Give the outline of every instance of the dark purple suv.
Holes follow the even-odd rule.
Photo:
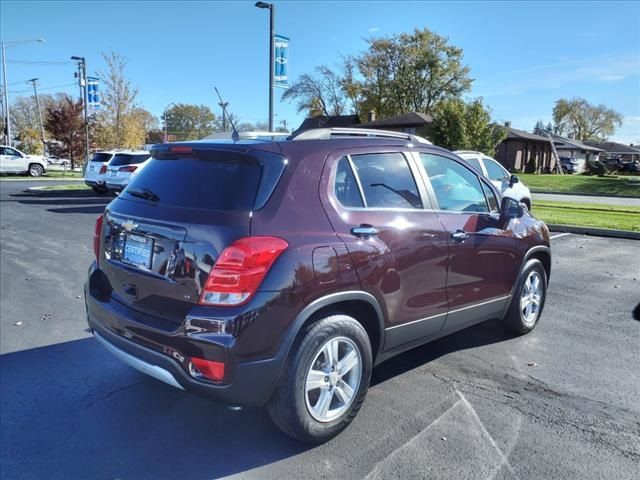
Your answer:
[[[519,335],[534,329],[543,308],[551,263],[548,228],[514,200],[502,197],[486,178],[452,153],[408,134],[359,130],[328,129],[309,132],[285,141],[192,142],[155,146],[152,161],[97,219],[94,242],[96,259],[90,269],[85,291],[89,326],[100,343],[130,365],[177,388],[199,393],[232,405],[266,405],[273,420],[283,431],[303,441],[322,442],[339,433],[355,417],[366,395],[373,366],[401,352],[488,319],[497,318]]]

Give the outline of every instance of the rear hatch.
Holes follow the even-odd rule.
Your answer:
[[[101,167],[109,162],[113,156],[111,153],[97,152],[91,159],[86,169],[85,176],[85,180],[95,181],[97,180]]]
[[[250,235],[251,212],[262,207],[273,191],[287,164],[280,155],[258,151],[239,151],[215,149],[209,147],[184,147],[181,153],[165,151],[154,152],[154,157],[110,206],[106,212],[102,235],[100,266],[110,281],[112,299],[139,312],[177,324],[181,323],[192,307],[198,303],[202,287],[221,252],[235,240]]]

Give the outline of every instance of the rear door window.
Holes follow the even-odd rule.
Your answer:
[[[249,211],[261,208],[271,195],[285,168],[285,164],[282,158],[276,155],[261,161],[249,155],[232,152],[203,152],[189,156],[170,158],[154,158],[134,179],[124,191],[128,199],[146,197],[158,205],[183,208],[218,210]]]
[[[412,208],[421,209],[423,206],[416,183],[406,159],[402,153],[375,153],[371,154],[354,155],[351,158],[361,185],[367,208]]]

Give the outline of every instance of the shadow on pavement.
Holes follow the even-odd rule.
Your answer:
[[[292,440],[276,429],[263,409],[245,409],[241,412],[233,412],[209,400],[179,391],[147,377],[120,363],[92,339],[90,338],[2,355],[0,363],[0,384],[2,392],[2,464],[6,478],[133,478],[137,479],[214,478],[242,472],[300,454],[311,447]],[[378,366],[374,371],[373,386],[425,364],[450,352],[511,339],[495,322],[488,322],[408,352]]]
[[[10,195],[11,200],[3,200],[6,202],[15,202],[26,205],[39,205],[57,207],[61,208],[48,208],[47,211],[54,213],[75,213],[94,214],[98,215],[104,211],[105,207],[113,198],[111,195],[99,195],[90,190],[70,190],[66,191],[50,191],[31,193],[33,192],[14,194]]]

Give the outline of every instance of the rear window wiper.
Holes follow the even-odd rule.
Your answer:
[[[160,197],[151,190],[147,188],[143,188],[141,189],[132,189],[134,190],[127,189],[125,192],[133,196],[144,199],[154,202],[158,202]]]

